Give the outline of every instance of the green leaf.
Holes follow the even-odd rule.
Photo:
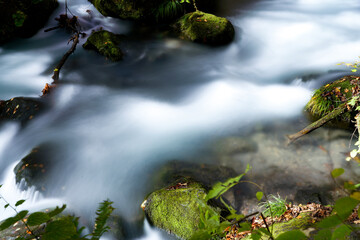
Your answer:
[[[262,234],[256,233],[252,233],[251,235],[251,239],[254,240],[260,240],[262,236],[260,235]]]
[[[354,106],[355,106],[356,103],[359,97],[360,96],[355,96],[351,98],[348,102],[349,105]]]
[[[61,208],[57,207],[53,210],[47,213],[49,217],[50,218],[51,218],[61,213],[65,210],[66,206],[65,203]]]
[[[258,230],[258,231],[268,236],[271,236],[271,233],[265,228],[261,228],[259,229]]]
[[[344,182],[344,188],[348,190],[355,190],[356,189],[355,185],[350,182]]]
[[[24,218],[25,218],[28,213],[28,211],[26,210],[22,210],[24,211],[19,212],[14,218],[18,221]]]
[[[358,205],[360,201],[350,197],[343,197],[345,198],[341,198],[336,201],[335,204],[334,208],[337,214],[338,215],[339,215],[342,220],[345,220],[352,212],[354,208]]]
[[[1,223],[0,227],[0,231],[2,231],[8,228],[12,225],[16,223],[18,220],[13,217],[11,217],[6,219]]]
[[[356,191],[356,192],[351,193],[350,197],[352,198],[360,201],[360,192]]]
[[[42,240],[62,240],[67,239],[76,234],[76,228],[74,224],[70,218],[59,220],[58,220],[51,222],[47,225],[45,229],[45,233],[43,235]]]
[[[231,188],[237,184],[238,184],[241,179],[251,168],[249,164],[248,164],[246,169],[245,172],[245,173],[239,175],[239,176],[226,180],[224,183],[220,182],[216,183],[212,188],[207,195],[205,199],[205,201],[207,201],[211,199],[220,197],[223,194]]]
[[[302,232],[298,230],[291,230],[293,231],[289,231],[281,234],[275,239],[278,240],[300,240],[307,239],[306,235]]]
[[[331,240],[332,233],[330,229],[324,229],[322,230],[321,230],[318,232],[317,233],[314,237],[314,240]]]
[[[106,226],[106,222],[109,217],[114,209],[112,206],[112,202],[108,200],[106,200],[99,204],[99,207],[96,212],[97,217],[95,221],[95,227],[91,235],[92,235],[92,238],[90,239],[95,240],[100,239],[103,233],[107,232],[110,229],[108,228],[110,227]]]
[[[26,238],[22,237],[18,237],[14,240],[26,240]]]
[[[43,212],[33,212],[28,218],[27,222],[29,226],[36,226],[46,222],[50,220],[50,219],[49,215]]]
[[[347,225],[343,224],[334,230],[332,235],[331,240],[341,240],[346,239],[348,238],[346,237],[350,235],[352,231],[350,227],[351,226],[345,226]]]
[[[220,197],[220,200],[223,205],[229,210],[230,214],[231,215],[236,214],[236,210],[229,205],[224,201],[222,197]]]
[[[8,218],[3,221],[0,226],[0,231],[4,230],[10,227],[10,226],[14,224],[18,221],[24,218],[28,213],[29,212],[25,210],[18,213],[18,214],[13,217]]]
[[[27,200],[20,200],[15,203],[15,207],[19,206],[25,202]]]
[[[207,240],[211,239],[211,234],[209,234],[209,232],[205,230],[200,230],[194,233],[190,239],[191,240]]]
[[[6,204],[4,207],[5,209],[9,207],[9,204]]]
[[[357,69],[351,69],[352,72],[357,72]]]
[[[262,201],[261,200],[263,196],[263,192],[257,192],[256,195],[256,199],[257,197],[258,201]]]
[[[342,168],[338,168],[334,169],[331,173],[332,177],[335,178],[340,176],[346,171]]]

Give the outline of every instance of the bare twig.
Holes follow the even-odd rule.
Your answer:
[[[273,240],[273,237],[268,225],[266,221],[266,219],[263,214],[262,212],[260,213],[262,218],[267,230],[268,231],[270,235],[270,239]]]
[[[309,133],[322,126],[326,123],[344,113],[347,108],[347,103],[343,103],[328,114],[315,122],[309,125],[302,130],[294,134],[288,135],[287,135],[289,142],[288,140],[288,145],[292,143],[299,138]]]
[[[74,35],[73,42],[73,43],[71,47],[64,55],[56,67],[55,67],[52,78],[53,79],[53,83],[51,84],[57,84],[59,80],[59,77],[60,71],[63,66],[68,58],[76,49],[76,47],[79,42],[80,32],[78,32]]]
[[[32,231],[30,227],[24,219],[25,218],[21,218],[20,220],[24,225],[29,232],[36,240],[40,240],[40,237],[35,235],[33,231]],[[19,212],[0,194],[0,197],[5,203],[7,205],[12,209],[13,209],[18,216]]]

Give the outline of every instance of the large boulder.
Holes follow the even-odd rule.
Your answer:
[[[43,27],[54,10],[58,5],[57,0],[0,0],[0,44],[4,43],[10,40],[15,37],[30,37],[36,33],[39,29]]]
[[[118,46],[120,44],[121,40],[121,36],[119,35],[114,34],[108,31],[102,30],[101,31],[97,31],[92,33],[88,38],[83,47],[86,49],[94,50],[112,61],[118,61],[122,60],[123,56],[123,52],[121,50]]]
[[[143,203],[142,206],[150,223],[157,227],[175,235],[183,239],[190,239],[194,233],[198,230],[201,214],[206,213],[216,215],[220,215],[220,210],[208,205],[205,199],[207,192],[200,184],[193,182],[183,182],[154,192],[149,195]]]
[[[305,109],[309,116],[310,120],[315,121],[325,116],[344,103],[348,102],[353,96],[357,95],[360,89],[359,86],[360,81],[360,76],[345,76],[331,83],[325,85],[315,91],[311,99],[307,104]],[[334,126],[344,128],[350,128],[354,125],[352,122],[356,113],[355,111],[346,111],[328,124],[330,126]]]
[[[197,11],[192,13],[189,13],[180,18],[175,25],[176,30],[180,33],[180,38],[186,39],[195,42],[213,45],[222,45],[230,43],[233,39],[235,34],[234,28],[230,21],[225,18],[220,17],[207,13]]]
[[[0,121],[18,121],[24,124],[31,120],[42,111],[46,107],[46,103],[43,99],[39,98],[34,98],[17,97],[6,101],[0,100]]]

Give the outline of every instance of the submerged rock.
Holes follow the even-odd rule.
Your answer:
[[[315,91],[311,99],[306,106],[306,110],[311,120],[315,121],[325,116],[331,112],[342,104],[347,102],[351,99],[353,95],[357,94],[359,90],[359,84],[360,76],[345,76],[340,79],[328,84],[324,86]],[[346,128],[351,128],[353,125],[352,121],[354,120],[355,113],[351,111],[346,111],[328,124],[331,126]]]
[[[234,28],[230,21],[225,18],[220,17],[210,14],[199,11],[195,11],[197,12],[189,13],[180,18],[175,25],[176,29],[180,33],[180,37],[189,40],[200,43],[208,44],[213,45],[221,45],[230,43],[233,39],[235,34]]]
[[[0,121],[4,121],[9,120],[19,121],[23,124],[27,123],[28,121],[32,119],[38,114],[45,108],[45,103],[42,99],[38,98],[32,98],[18,97],[5,101],[1,101],[0,99]]]
[[[96,51],[108,58],[112,61],[118,61],[122,60],[123,56],[123,52],[121,50],[118,46],[120,44],[121,40],[121,36],[119,35],[114,34],[108,31],[102,30],[101,31],[93,32],[88,38],[86,42],[83,46],[86,49],[91,49]]]
[[[191,179],[202,184],[205,188],[209,189],[217,182],[221,182],[233,177],[237,176],[237,175],[233,168],[216,165],[206,164],[200,164],[189,162],[174,160],[169,162],[162,167],[154,174],[154,185],[158,187],[163,187],[173,183],[177,181],[181,181],[183,179]]]
[[[190,239],[191,237],[198,229],[201,213],[207,212],[214,215],[220,215],[220,210],[208,205],[205,200],[207,194],[205,189],[200,184],[193,182],[185,182],[183,183],[179,183],[173,186],[156,191],[150,194],[143,203],[142,206],[149,221],[151,223],[156,227],[160,228],[174,234],[183,239]]]
[[[49,175],[49,166],[52,162],[48,160],[51,158],[52,150],[52,146],[48,145],[49,144],[45,144],[35,148],[16,165],[14,169],[15,174],[16,178],[16,183],[20,183],[22,180],[26,183],[22,187],[26,189],[28,187],[35,186],[38,190],[43,191],[47,190],[47,179]]]
[[[2,0],[0,3],[0,44],[4,43],[10,40],[15,37],[30,37],[36,33],[39,29],[43,27],[54,10],[58,5],[57,0]]]

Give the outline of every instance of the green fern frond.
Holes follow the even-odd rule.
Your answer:
[[[106,227],[106,222],[113,211],[114,209],[112,206],[113,202],[109,201],[110,200],[106,200],[99,204],[99,207],[96,212],[97,217],[95,221],[95,224],[94,229],[91,235],[93,235],[92,236],[91,240],[96,240],[100,239],[101,236],[110,229],[107,225]]]
[[[182,5],[178,0],[166,0],[155,9],[154,8],[154,13],[155,17],[158,22],[162,20],[170,20],[175,18],[179,16],[184,10],[184,9]]]

